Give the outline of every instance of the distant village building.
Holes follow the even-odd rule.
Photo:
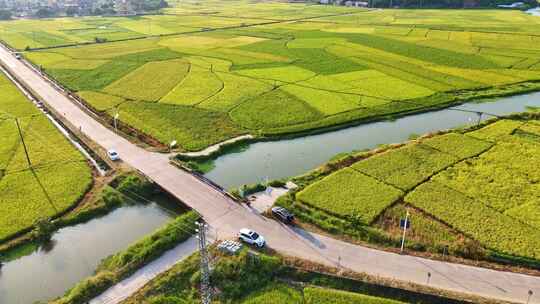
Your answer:
[[[347,0],[346,1],[342,0],[319,0],[319,4],[323,4],[328,5],[332,4],[335,5],[344,5],[350,7],[367,7],[369,6],[369,2],[365,1],[361,1]]]
[[[463,5],[464,8],[471,8],[478,7],[479,5],[479,0],[464,0]]]
[[[117,15],[121,15],[123,16],[130,15],[134,15],[136,11],[134,11],[130,0],[115,0],[114,7],[115,10]]]
[[[365,1],[346,1],[345,4],[345,6],[350,7],[368,7],[369,3]]]

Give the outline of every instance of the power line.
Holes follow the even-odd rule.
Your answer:
[[[32,163],[31,163],[27,148],[20,126],[18,117],[15,120],[20,138],[23,146],[27,162],[30,169],[32,168]]]
[[[81,160],[77,156],[71,157],[67,155],[66,150],[62,149],[52,141],[46,139],[44,135],[39,133],[34,130],[29,126],[25,131],[32,134],[28,135],[33,135],[32,139],[40,144],[43,149],[45,150],[49,149],[56,153],[57,156],[59,156],[56,160],[56,162],[75,161]],[[44,164],[53,163],[51,162],[45,162]]]
[[[34,177],[36,181],[42,190],[47,200],[56,212],[58,212],[59,211],[54,204],[51,197],[50,196],[39,178],[32,165],[28,152],[26,144],[24,140],[24,137],[21,130],[18,117],[15,120],[20,138],[23,146],[27,162],[28,162],[28,166]]]
[[[195,227],[188,226],[183,224],[183,223],[178,222],[171,225],[174,225],[172,226],[178,228],[184,232],[188,233],[189,234],[194,234],[197,232],[197,228],[196,230]],[[125,189],[122,191],[126,191],[149,203],[154,203],[158,205],[160,204],[156,203],[158,202],[152,201],[134,192]],[[132,197],[129,196],[123,192],[111,187],[114,191],[120,194],[133,201],[138,201]],[[198,213],[197,214],[200,216]]]
[[[201,278],[201,304],[211,304],[212,293],[212,289],[210,281],[210,259],[208,250],[207,231],[209,227],[207,223],[201,222],[194,223],[199,227],[193,232],[197,232],[198,245],[199,249],[200,260]],[[134,192],[125,189],[125,191],[129,192],[143,200],[149,202],[156,203]],[[180,223],[175,223],[173,226],[178,228],[185,232],[194,233],[190,231],[186,231],[185,226]],[[112,188],[117,192],[134,201],[134,199],[121,191]],[[190,227],[188,230],[194,229]]]

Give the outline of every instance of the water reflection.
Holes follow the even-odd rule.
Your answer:
[[[63,295],[66,290],[72,287],[82,279],[92,274],[100,261],[104,258],[120,250],[161,226],[171,218],[171,213],[155,204],[137,205],[120,208],[103,217],[75,226],[64,228],[55,233],[51,241],[44,245],[37,251],[29,255],[4,264],[0,271],[0,303],[19,304],[28,304],[37,301],[45,301]]]
[[[263,181],[267,178],[272,179],[298,175],[312,169],[325,162],[337,154],[356,150],[371,149],[379,145],[400,142],[407,140],[411,134],[420,134],[467,125],[475,122],[479,119],[476,113],[457,110],[483,111],[498,115],[503,115],[527,110],[527,106],[540,106],[540,93],[523,95],[503,98],[480,103],[471,102],[457,107],[453,110],[448,109],[412,115],[390,121],[375,122],[317,135],[293,139],[270,142],[261,142],[252,144],[241,152],[228,154],[218,158],[215,162],[215,168],[205,176],[226,188],[236,187],[245,184]],[[481,119],[491,118],[487,115],[482,115]]]

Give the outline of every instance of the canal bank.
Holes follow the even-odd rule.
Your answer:
[[[5,264],[0,271],[0,303],[23,304],[49,300],[62,295],[68,289],[84,278],[92,275],[100,261],[110,255],[125,248],[130,244],[163,225],[172,218],[173,214],[156,204],[151,203],[146,205],[137,205],[121,207],[104,216],[79,225],[64,228],[55,233],[50,243],[31,254],[12,261]]]
[[[223,155],[213,160],[213,169],[204,176],[227,189],[247,184],[262,182],[268,179],[278,179],[299,175],[312,169],[325,162],[337,154],[358,150],[371,149],[381,145],[402,142],[408,139],[411,135],[428,133],[473,124],[497,116],[526,111],[530,107],[540,107],[540,92],[467,103],[450,108],[406,116],[390,121],[383,121],[365,124],[320,134],[290,139],[252,143],[235,152]],[[483,113],[480,117],[477,113]]]

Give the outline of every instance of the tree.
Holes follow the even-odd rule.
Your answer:
[[[12,12],[9,10],[0,10],[0,20],[10,20],[12,16]]]
[[[140,5],[137,10],[152,11],[159,10],[159,9],[168,7],[168,3],[164,0],[143,0],[145,1],[141,1]]]
[[[55,13],[51,10],[47,8],[40,8],[35,14],[36,17],[41,18],[45,18],[52,17],[54,14]]]
[[[52,237],[52,235],[56,229],[55,225],[48,219],[43,218],[38,220],[37,220],[35,224],[35,228],[33,232],[34,238],[39,242],[49,242]]]
[[[103,9],[102,9],[98,7],[94,9],[93,10],[91,13],[93,15],[102,15],[104,13]]]
[[[66,15],[69,16],[73,16],[77,14],[78,14],[78,9],[73,7],[69,7],[66,11]]]

